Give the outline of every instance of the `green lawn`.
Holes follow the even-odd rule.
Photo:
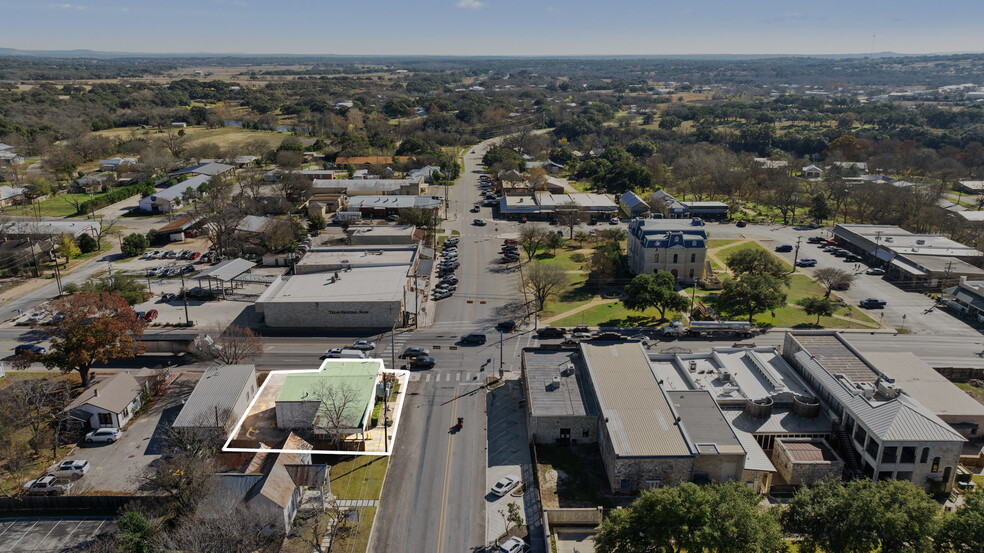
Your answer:
[[[66,217],[78,215],[76,208],[68,201],[70,198],[85,201],[90,199],[88,194],[83,193],[79,194],[66,194],[44,200],[39,203],[42,215],[52,217]],[[92,199],[96,198],[105,194],[93,194]]]
[[[722,248],[738,241],[737,239],[709,239],[707,242],[707,249]]]
[[[565,271],[578,271],[587,270],[587,259],[590,253],[581,252],[585,257],[586,260],[582,262],[572,261],[571,256],[578,253],[575,248],[564,247],[556,250],[552,250],[545,248],[540,249],[534,257],[538,262],[549,264],[557,264]]]
[[[627,327],[634,326],[652,326],[661,324],[658,311],[654,309],[650,309],[643,312],[629,310],[619,301],[612,303],[598,305],[552,323],[553,326],[569,327],[578,325]],[[671,320],[675,313],[667,311],[666,318]]]
[[[330,470],[331,480],[330,484],[331,492],[338,499],[352,500],[361,499],[379,499],[388,461],[388,456],[357,455],[332,465]]]
[[[593,185],[589,182],[582,182],[570,180],[569,183],[570,185],[581,192],[589,192],[593,190]]]
[[[558,294],[551,300],[547,302],[543,311],[539,314],[540,318],[548,317],[560,314],[579,307],[588,303],[595,297],[596,292],[593,286],[587,284],[587,274],[569,274],[569,279],[568,287],[562,292]]]
[[[726,262],[726,258],[730,255],[741,250],[756,249],[773,253],[755,241],[751,241],[729,247],[726,247],[714,253],[722,262]],[[792,266],[780,258],[776,257],[778,259],[782,262],[783,266],[788,270],[792,271]]]

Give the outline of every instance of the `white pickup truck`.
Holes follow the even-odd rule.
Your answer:
[[[46,475],[58,478],[71,478],[75,479],[80,478],[88,472],[90,465],[87,460],[65,460],[58,464],[54,465],[47,470]]]
[[[30,481],[22,487],[28,495],[61,495],[65,493],[71,488],[73,484],[57,478],[53,476],[45,476],[38,479]]]

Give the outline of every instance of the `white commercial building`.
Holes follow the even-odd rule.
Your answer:
[[[161,191],[141,199],[138,206],[141,210],[150,212],[157,211],[166,213],[173,211],[176,204],[180,202],[186,191],[191,190],[197,191],[200,186],[210,181],[212,177],[208,175],[197,175]]]

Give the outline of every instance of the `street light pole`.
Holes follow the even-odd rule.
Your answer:
[[[903,314],[902,319],[902,324],[900,328],[900,332],[905,330],[904,329],[905,323],[907,316],[906,314]]]
[[[791,272],[795,273],[796,271],[797,264],[798,258],[798,253],[800,248],[802,237],[799,237],[797,240],[794,255],[794,259],[793,268]]]
[[[500,340],[499,339],[500,351],[500,368],[499,373],[500,379],[504,377],[504,373],[503,342],[503,334],[501,330],[499,330]]]

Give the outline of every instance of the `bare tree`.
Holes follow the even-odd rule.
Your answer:
[[[359,400],[358,393],[355,389],[345,384],[337,385],[331,385],[323,381],[311,392],[318,404],[316,414],[312,429],[317,434],[327,434],[335,447],[339,447],[343,440],[342,430],[350,427],[352,417],[354,412],[358,411],[356,404]]]
[[[263,343],[261,337],[248,328],[236,325],[231,325],[224,330],[219,327],[206,330],[206,339],[201,340],[200,344],[195,351],[195,356],[203,360],[220,362],[226,364],[238,364],[251,359],[257,358],[263,354]]]
[[[533,296],[536,312],[542,310],[546,301],[568,282],[567,275],[559,265],[537,262],[529,265],[524,272],[523,287]]]
[[[549,177],[546,171],[541,167],[532,167],[527,172],[527,180],[529,183],[532,190],[537,191],[545,191],[547,186]]]
[[[855,277],[846,271],[836,268],[821,268],[814,272],[814,278],[819,282],[824,285],[827,289],[825,297],[829,297],[833,289],[848,286],[852,283]]]
[[[537,223],[530,223],[521,227],[519,235],[519,240],[526,253],[528,258],[532,259],[538,249],[547,239],[549,231],[543,224]]]
[[[583,223],[585,219],[585,215],[578,207],[576,203],[572,202],[568,202],[557,206],[555,216],[558,224],[569,229],[569,237],[573,239],[574,228]]]
[[[338,539],[345,529],[347,519],[346,514],[346,509],[342,508],[334,497],[329,497],[322,512],[317,515],[313,523],[303,531],[302,536],[305,542],[314,548],[317,553],[331,553]]]
[[[148,467],[142,478],[141,490],[165,497],[171,504],[171,511],[178,515],[190,514],[194,512],[211,477],[214,463],[211,458],[192,454],[188,452],[180,452],[173,456],[164,458],[153,466]]]
[[[101,240],[105,237],[119,232],[114,228],[121,216],[115,216],[113,217],[106,217],[98,219],[98,227],[94,229],[94,234],[97,244],[97,249],[102,250]]]
[[[180,518],[172,529],[158,538],[160,551],[187,551],[217,553],[252,553],[258,551],[278,550],[284,538],[284,533],[274,515],[249,508],[241,504],[237,504],[220,511],[216,509],[208,513],[190,515]]]

